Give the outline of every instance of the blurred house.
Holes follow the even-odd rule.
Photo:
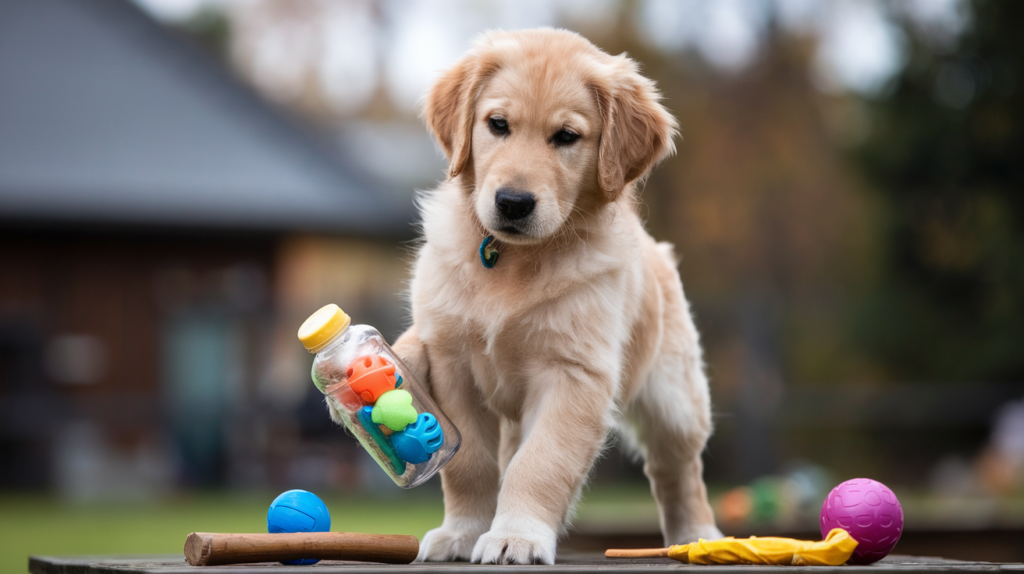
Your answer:
[[[329,424],[308,380],[308,359],[293,337],[299,321],[322,304],[337,300],[361,322],[374,323],[392,337],[404,321],[399,300],[406,265],[398,240],[409,237],[412,203],[366,177],[267,104],[186,41],[152,21],[126,0],[0,0],[0,487],[56,488],[74,497],[146,495],[179,485],[288,483],[292,472],[338,474],[298,447],[306,430]],[[296,416],[311,400],[314,408],[306,422]]]

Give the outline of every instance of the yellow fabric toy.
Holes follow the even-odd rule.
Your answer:
[[[689,564],[756,564],[779,565],[841,565],[849,559],[858,544],[847,531],[837,528],[831,530],[824,541],[807,541],[773,537],[738,539],[730,537],[713,541],[700,540],[690,544],[672,546],[664,549],[618,550],[613,549],[606,552],[606,557],[638,558],[643,557],[668,557]]]

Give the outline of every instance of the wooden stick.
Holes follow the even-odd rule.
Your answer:
[[[651,549],[610,549],[605,552],[605,557],[610,558],[647,558],[668,557],[669,548],[655,548]]]
[[[363,561],[403,564],[410,563],[416,558],[419,546],[416,537],[407,535],[390,535],[335,532],[263,534],[236,534],[195,532],[187,537],[184,548],[185,557],[188,563],[194,566],[315,559]]]

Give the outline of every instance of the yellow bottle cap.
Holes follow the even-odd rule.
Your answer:
[[[309,352],[316,353],[326,346],[336,335],[346,329],[350,323],[350,317],[337,305],[332,303],[322,307],[305,320],[298,330],[298,338]]]

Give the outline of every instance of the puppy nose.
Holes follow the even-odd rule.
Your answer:
[[[516,220],[524,218],[530,214],[534,210],[536,203],[535,197],[532,193],[515,191],[510,189],[503,188],[496,191],[495,202],[500,213],[506,218],[512,220]]]

